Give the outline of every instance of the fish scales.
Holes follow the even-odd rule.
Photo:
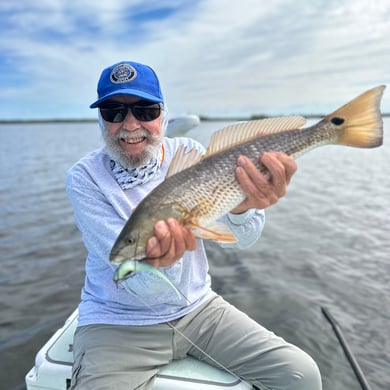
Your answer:
[[[154,226],[157,221],[172,217],[177,219],[179,223],[191,229],[197,237],[223,242],[233,242],[232,234],[220,225],[217,220],[242,202],[246,198],[235,177],[237,159],[242,155],[247,156],[267,178],[269,174],[266,169],[259,161],[260,154],[270,151],[280,151],[296,158],[312,149],[325,144],[336,144],[366,148],[379,147],[383,141],[383,125],[379,107],[384,87],[380,86],[368,91],[326,117],[311,127],[299,128],[292,127],[295,121],[275,120],[276,125],[265,121],[250,121],[245,124],[233,125],[216,133],[216,137],[212,138],[205,157],[195,164],[169,176],[146,197],[137,207],[122,230],[111,251],[110,260],[117,265],[127,260],[141,260],[146,258],[145,249],[148,240],[154,233]],[[242,140],[233,133],[239,131],[245,133],[246,140]],[[285,130],[278,128],[278,124],[291,123]]]
[[[160,189],[167,186],[166,196],[162,203],[177,202],[189,211],[193,217],[204,218],[212,220],[222,216],[241,203],[245,196],[235,178],[236,161],[242,155],[247,157],[260,169],[262,173],[268,175],[267,169],[258,161],[261,154],[268,151],[280,151],[296,157],[321,144],[331,143],[334,138],[329,131],[322,131],[326,126],[326,122],[319,126],[315,126],[302,130],[295,130],[282,133],[274,134],[241,144],[205,159],[197,164],[167,179]],[[200,203],[204,207],[197,207]]]

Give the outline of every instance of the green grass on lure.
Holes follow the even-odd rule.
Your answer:
[[[129,277],[133,273],[137,272],[141,272],[141,271],[150,273],[155,275],[159,277],[165,281],[176,293],[180,299],[184,296],[167,277],[157,268],[147,263],[141,261],[131,260],[125,260],[121,265],[121,266],[116,269],[114,276],[114,280],[116,284],[120,283]]]

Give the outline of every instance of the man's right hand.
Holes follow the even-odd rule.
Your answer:
[[[146,253],[148,260],[144,261],[156,267],[167,267],[171,265],[182,257],[186,251],[192,251],[196,249],[196,239],[193,233],[188,229],[181,226],[177,220],[173,218],[170,218],[166,221],[159,221],[155,224],[154,231],[154,236],[148,240],[146,248]]]

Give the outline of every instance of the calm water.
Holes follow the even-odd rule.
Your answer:
[[[390,389],[390,239],[390,119],[385,118],[385,129],[388,136],[383,147],[371,151],[329,146],[317,149],[299,160],[299,170],[290,186],[288,195],[268,211],[265,231],[260,241],[249,251],[223,251],[215,245],[208,244],[214,288],[231,302],[277,333],[307,350],[317,361],[322,372],[325,390],[360,389],[329,325],[321,314],[321,306],[326,305],[338,320],[373,390]],[[30,124],[0,125],[1,172],[0,181],[0,251],[1,255],[0,290],[0,346],[1,350],[0,377],[1,389],[24,389],[24,375],[32,366],[36,352],[76,307],[82,285],[85,253],[80,236],[73,223],[72,213],[64,191],[64,180],[67,169],[87,152],[101,145],[100,135],[96,124]],[[207,144],[210,133],[222,125],[217,123],[205,123],[189,134]]]

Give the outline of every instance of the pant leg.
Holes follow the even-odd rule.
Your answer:
[[[74,359],[71,388],[73,390],[104,390],[108,389],[112,390],[151,389],[159,367],[168,363],[172,358],[172,343],[173,331],[165,324],[147,326],[139,326],[92,325],[81,327],[76,330],[74,341]]]
[[[320,375],[318,367],[311,357],[299,348],[286,342],[251,319],[233,306],[224,301],[220,296],[210,302],[199,312],[187,315],[177,323],[176,327],[198,346],[214,359],[242,378],[263,390],[318,390],[322,388]],[[215,365],[215,364],[196,348],[192,346],[179,335],[175,334],[176,354],[182,355],[187,351],[191,355]]]

